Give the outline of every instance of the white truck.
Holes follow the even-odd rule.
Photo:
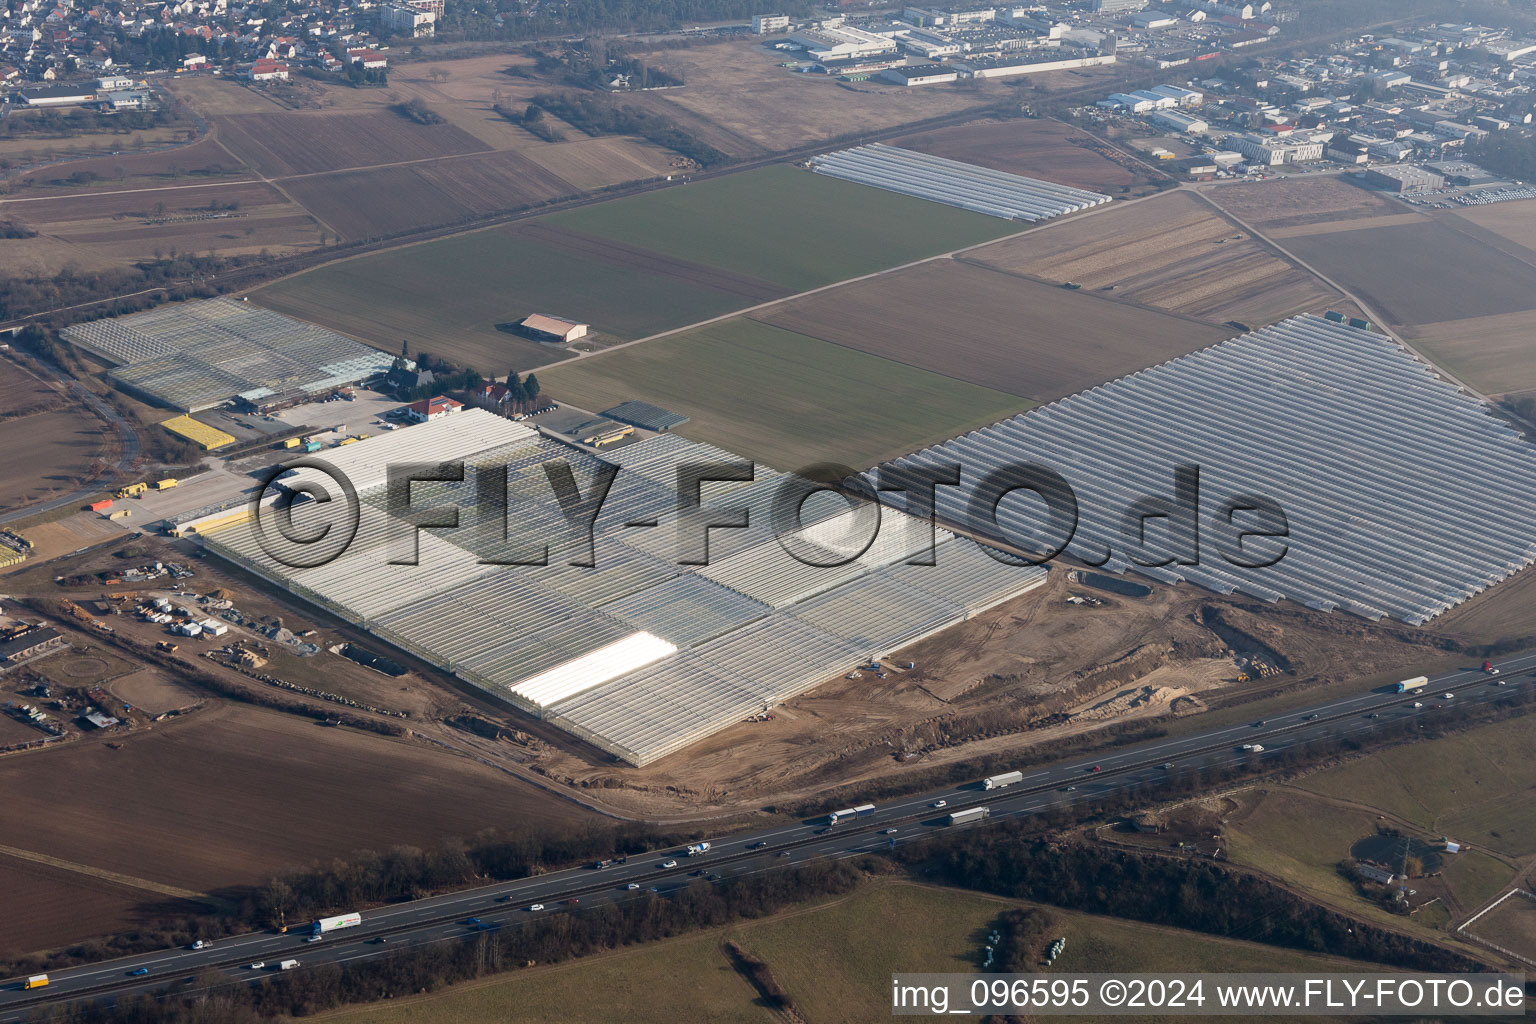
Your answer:
[[[850,808],[832,812],[828,817],[828,825],[835,825],[844,820],[856,817],[865,817],[871,815],[875,812],[875,804],[863,804]]]
[[[313,922],[311,929],[312,936],[320,936],[341,929],[359,926],[363,922],[359,913],[354,912],[320,919]]]
[[[983,790],[999,789],[1022,781],[1023,777],[1021,771],[1013,771],[984,779],[982,785]]]
[[[711,849],[711,845],[708,841],[691,844],[686,847],[686,855],[691,857],[707,853]]]
[[[280,962],[277,968],[281,971],[286,971],[300,967],[300,962],[295,959],[287,959]]]
[[[1410,692],[1424,688],[1429,681],[1427,677],[1422,675],[1398,682],[1395,688],[1395,692],[1401,693]]]
[[[952,826],[985,819],[990,815],[990,807],[976,807],[950,813],[948,817],[948,824]]]

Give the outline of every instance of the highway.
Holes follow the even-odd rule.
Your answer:
[[[384,955],[402,947],[444,941],[528,920],[539,914],[579,911],[596,903],[664,896],[701,878],[713,881],[820,858],[844,858],[908,842],[951,828],[984,828],[987,822],[1036,814],[1056,804],[1098,797],[1113,791],[1166,778],[1169,770],[1237,764],[1255,756],[1262,760],[1313,739],[1362,734],[1387,724],[1435,714],[1447,706],[1486,703],[1533,685],[1536,653],[1496,662],[1500,674],[1491,676],[1475,666],[1436,677],[1423,689],[1399,695],[1389,686],[1288,711],[1263,721],[1219,727],[1186,737],[1162,739],[1033,768],[1015,785],[985,793],[977,782],[879,804],[873,814],[828,827],[825,817],[775,826],[714,841],[708,853],[690,858],[679,849],[652,851],[600,870],[585,866],[364,911],[362,924],[310,942],[307,922],[284,934],[257,932],[221,940],[205,950],[169,949],[49,972],[48,987],[27,991],[21,977],[0,981],[0,1024],[23,1020],[31,1009],[49,1002],[153,990],[207,969],[217,970],[235,982],[255,980],[287,958],[300,961],[299,969]],[[953,827],[947,824],[948,813],[979,805],[990,809],[987,820]],[[1257,756],[1240,748],[1255,742],[1266,748]]]

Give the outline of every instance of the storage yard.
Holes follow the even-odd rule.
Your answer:
[[[631,764],[643,765],[789,699],[862,662],[924,637],[1043,583],[1046,571],[1004,566],[970,543],[940,531],[936,567],[898,565],[928,545],[927,523],[887,512],[868,550],[847,549],[851,516],[838,501],[808,505],[807,524],[794,534],[818,554],[810,565],[789,556],[774,535],[768,508],[784,477],[759,469],[757,478],[710,503],[751,509],[751,527],[712,535],[707,565],[683,565],[675,488],[679,465],[731,459],[730,453],[665,435],[598,455],[538,436],[528,428],[475,409],[336,451],[329,460],[351,479],[361,498],[362,519],[357,538],[339,558],[315,569],[287,569],[265,554],[251,522],[230,524],[206,536],[211,549],[515,705],[552,722]],[[421,534],[418,565],[392,565],[401,526],[384,484],[386,464],[444,458],[452,453],[473,467],[463,484],[423,486],[415,507],[446,501],[462,504],[459,531]],[[542,466],[564,458],[582,482],[607,463],[621,468],[595,527],[595,568],[568,565],[581,548],[566,538]],[[493,508],[476,506],[479,473],[507,465],[514,523],[505,536]],[[550,565],[514,567],[483,563],[481,558],[507,557],[506,535],[551,543]],[[647,533],[624,532],[626,523],[655,518],[660,524]]]
[[[1110,548],[1109,569],[1132,569],[1158,581],[1190,581],[1222,593],[1238,591],[1271,601],[1288,598],[1315,608],[1421,624],[1528,565],[1536,556],[1536,460],[1517,432],[1383,336],[1301,315],[899,460],[897,467],[958,461],[972,477],[1009,460],[1041,463],[1059,471],[1077,492],[1082,520],[1067,552],[1097,563]],[[1197,464],[1206,507],[1231,495],[1258,494],[1278,503],[1290,525],[1285,557],[1268,568],[1241,568],[1215,554],[1208,538],[1196,565],[1161,568],[1132,565],[1131,556],[1157,559],[1157,539],[1148,551],[1128,550],[1119,530],[1119,514],[1146,495],[1171,494],[1175,462]],[[1003,505],[998,522],[1008,535],[1042,542],[1038,518]],[[967,486],[940,491],[940,522],[966,522]],[[1466,500],[1468,480],[1487,481],[1474,508]],[[1260,540],[1261,555],[1274,552],[1273,543]]]
[[[809,166],[818,173],[1002,219],[1032,223],[1112,202],[1106,195],[878,143],[813,157]]]
[[[109,373],[129,389],[189,414],[214,407],[237,397],[262,406],[303,399],[389,371],[391,360],[379,352],[326,329],[231,299],[221,298],[171,305],[143,313],[76,324],[60,333],[67,340],[118,365]]]

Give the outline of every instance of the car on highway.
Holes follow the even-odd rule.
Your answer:
[[[1508,680],[1501,679],[1496,682],[1496,686],[1504,686],[1508,685]]]
[[[140,967],[128,972],[129,976],[140,977],[145,976],[149,974],[149,968],[145,967]]]
[[[199,939],[192,943],[189,948],[193,950],[200,950],[213,947],[213,942],[210,940],[203,940]]]
[[[1413,708],[1421,708],[1424,706],[1422,702],[1416,701],[1412,705]]]
[[[1454,699],[1454,693],[1450,692],[1446,692],[1441,695],[1445,699]]]
[[[752,850],[765,848],[769,845],[767,841],[760,841],[749,844],[746,848]]]
[[[677,861],[674,859],[668,859],[660,864],[658,868],[665,869],[671,869],[677,867]]]
[[[323,941],[323,935],[316,934],[308,937],[304,940],[307,943],[313,943]]]
[[[947,800],[941,799],[930,804],[930,807],[935,809],[942,808],[947,806]]]
[[[637,890],[642,887],[637,883],[631,882],[626,884],[625,888],[630,891]]]
[[[891,827],[883,830],[883,834],[889,835],[894,834],[898,832],[898,828],[894,827]]]
[[[1268,723],[1264,720],[1255,720],[1251,725],[1251,727],[1256,728],[1263,727]]]
[[[828,826],[817,830],[815,834],[818,835],[827,835],[833,831],[832,827]]]
[[[539,903],[535,903],[528,907],[528,912],[534,912],[543,911],[545,908],[543,904]],[[478,919],[472,919],[471,923],[478,923]]]
[[[266,967],[264,961],[256,961],[248,964],[248,969],[253,970],[260,970]]]
[[[1096,764],[1087,769],[1088,773],[1099,773],[1101,770],[1101,766]]]
[[[660,891],[659,887],[651,886],[648,891],[652,893],[659,893]]]
[[[708,876],[708,880],[713,882],[716,881],[720,881],[723,877],[720,873],[713,873]]]
[[[1173,762],[1166,762],[1160,765],[1161,770],[1172,770],[1175,766]]]
[[[1371,712],[1367,717],[1371,719],[1376,719],[1381,717],[1379,712]]]
[[[1074,785],[1069,785],[1061,788],[1061,792],[1069,792],[1074,791],[1078,788]]]
[[[385,936],[377,936],[368,941],[372,944],[378,945],[385,944],[390,940]]]
[[[783,858],[791,856],[791,852],[786,850],[781,852],[776,856]]]
[[[688,877],[701,877],[704,873],[704,869],[700,868],[690,872]]]
[[[1316,713],[1311,713],[1303,716],[1302,721],[1311,721],[1316,719],[1320,716]]]
[[[575,896],[569,898],[565,901],[567,905],[576,905],[580,903],[579,897],[573,897]]]

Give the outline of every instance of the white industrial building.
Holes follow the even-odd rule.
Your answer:
[[[1225,144],[1240,153],[1249,163],[1267,166],[1299,163],[1321,160],[1325,143],[1300,140],[1293,142],[1276,138],[1272,139],[1252,134],[1234,134],[1226,137]]]
[[[753,33],[761,35],[770,34],[787,31],[791,22],[787,15],[754,15],[751,22]]]
[[[817,60],[832,60],[854,58],[872,57],[896,52],[897,42],[892,38],[848,26],[823,22],[811,28],[797,30],[790,33],[789,40],[804,48],[811,57]]]
[[[956,82],[960,74],[951,66],[939,64],[926,64],[924,65],[903,65],[883,70],[878,74],[882,80],[906,87]]]
[[[480,409],[330,450],[326,460],[355,486],[360,514],[355,538],[322,566],[291,569],[264,551],[256,521],[241,519],[196,531],[213,551],[402,648],[632,764],[647,764],[840,675],[869,658],[893,652],[1045,582],[1046,569],[1003,564],[975,544],[899,512],[884,510],[872,539],[842,498],[820,494],[803,504],[802,526],[778,537],[770,511],[788,477],[760,468],[754,481],[721,486],[707,498],[711,507],[748,509],[748,528],[710,530],[708,565],[685,564],[676,481],[680,465],[739,461],[730,453],[668,434],[600,453],[561,442]],[[413,531],[388,487],[388,467],[458,458],[466,463],[463,482],[416,483],[410,492],[413,509],[452,504],[460,510],[457,529]],[[545,475],[545,465],[563,459],[583,490],[602,469],[619,467],[586,546],[585,535],[571,533]],[[514,500],[481,506],[481,472],[504,474]],[[317,470],[302,469],[278,480],[279,486],[336,485]],[[328,506],[305,502],[294,506],[295,525],[306,531]],[[520,543],[547,545],[547,564],[507,564],[537,560]],[[935,565],[907,564],[931,547]],[[641,519],[659,522],[648,530],[630,526]],[[786,543],[811,557],[790,558]]]
[[[971,58],[954,62],[954,66],[961,70],[962,77],[980,79],[1011,77],[1015,76],[1114,64],[1117,60],[1115,54],[1093,54],[1063,58],[1054,55],[1043,58],[1028,53],[1013,57],[1005,57],[989,59]]]
[[[1153,111],[1147,118],[1150,122],[1159,126],[1182,133],[1191,134],[1202,134],[1209,130],[1209,123],[1203,119],[1175,110]]]

